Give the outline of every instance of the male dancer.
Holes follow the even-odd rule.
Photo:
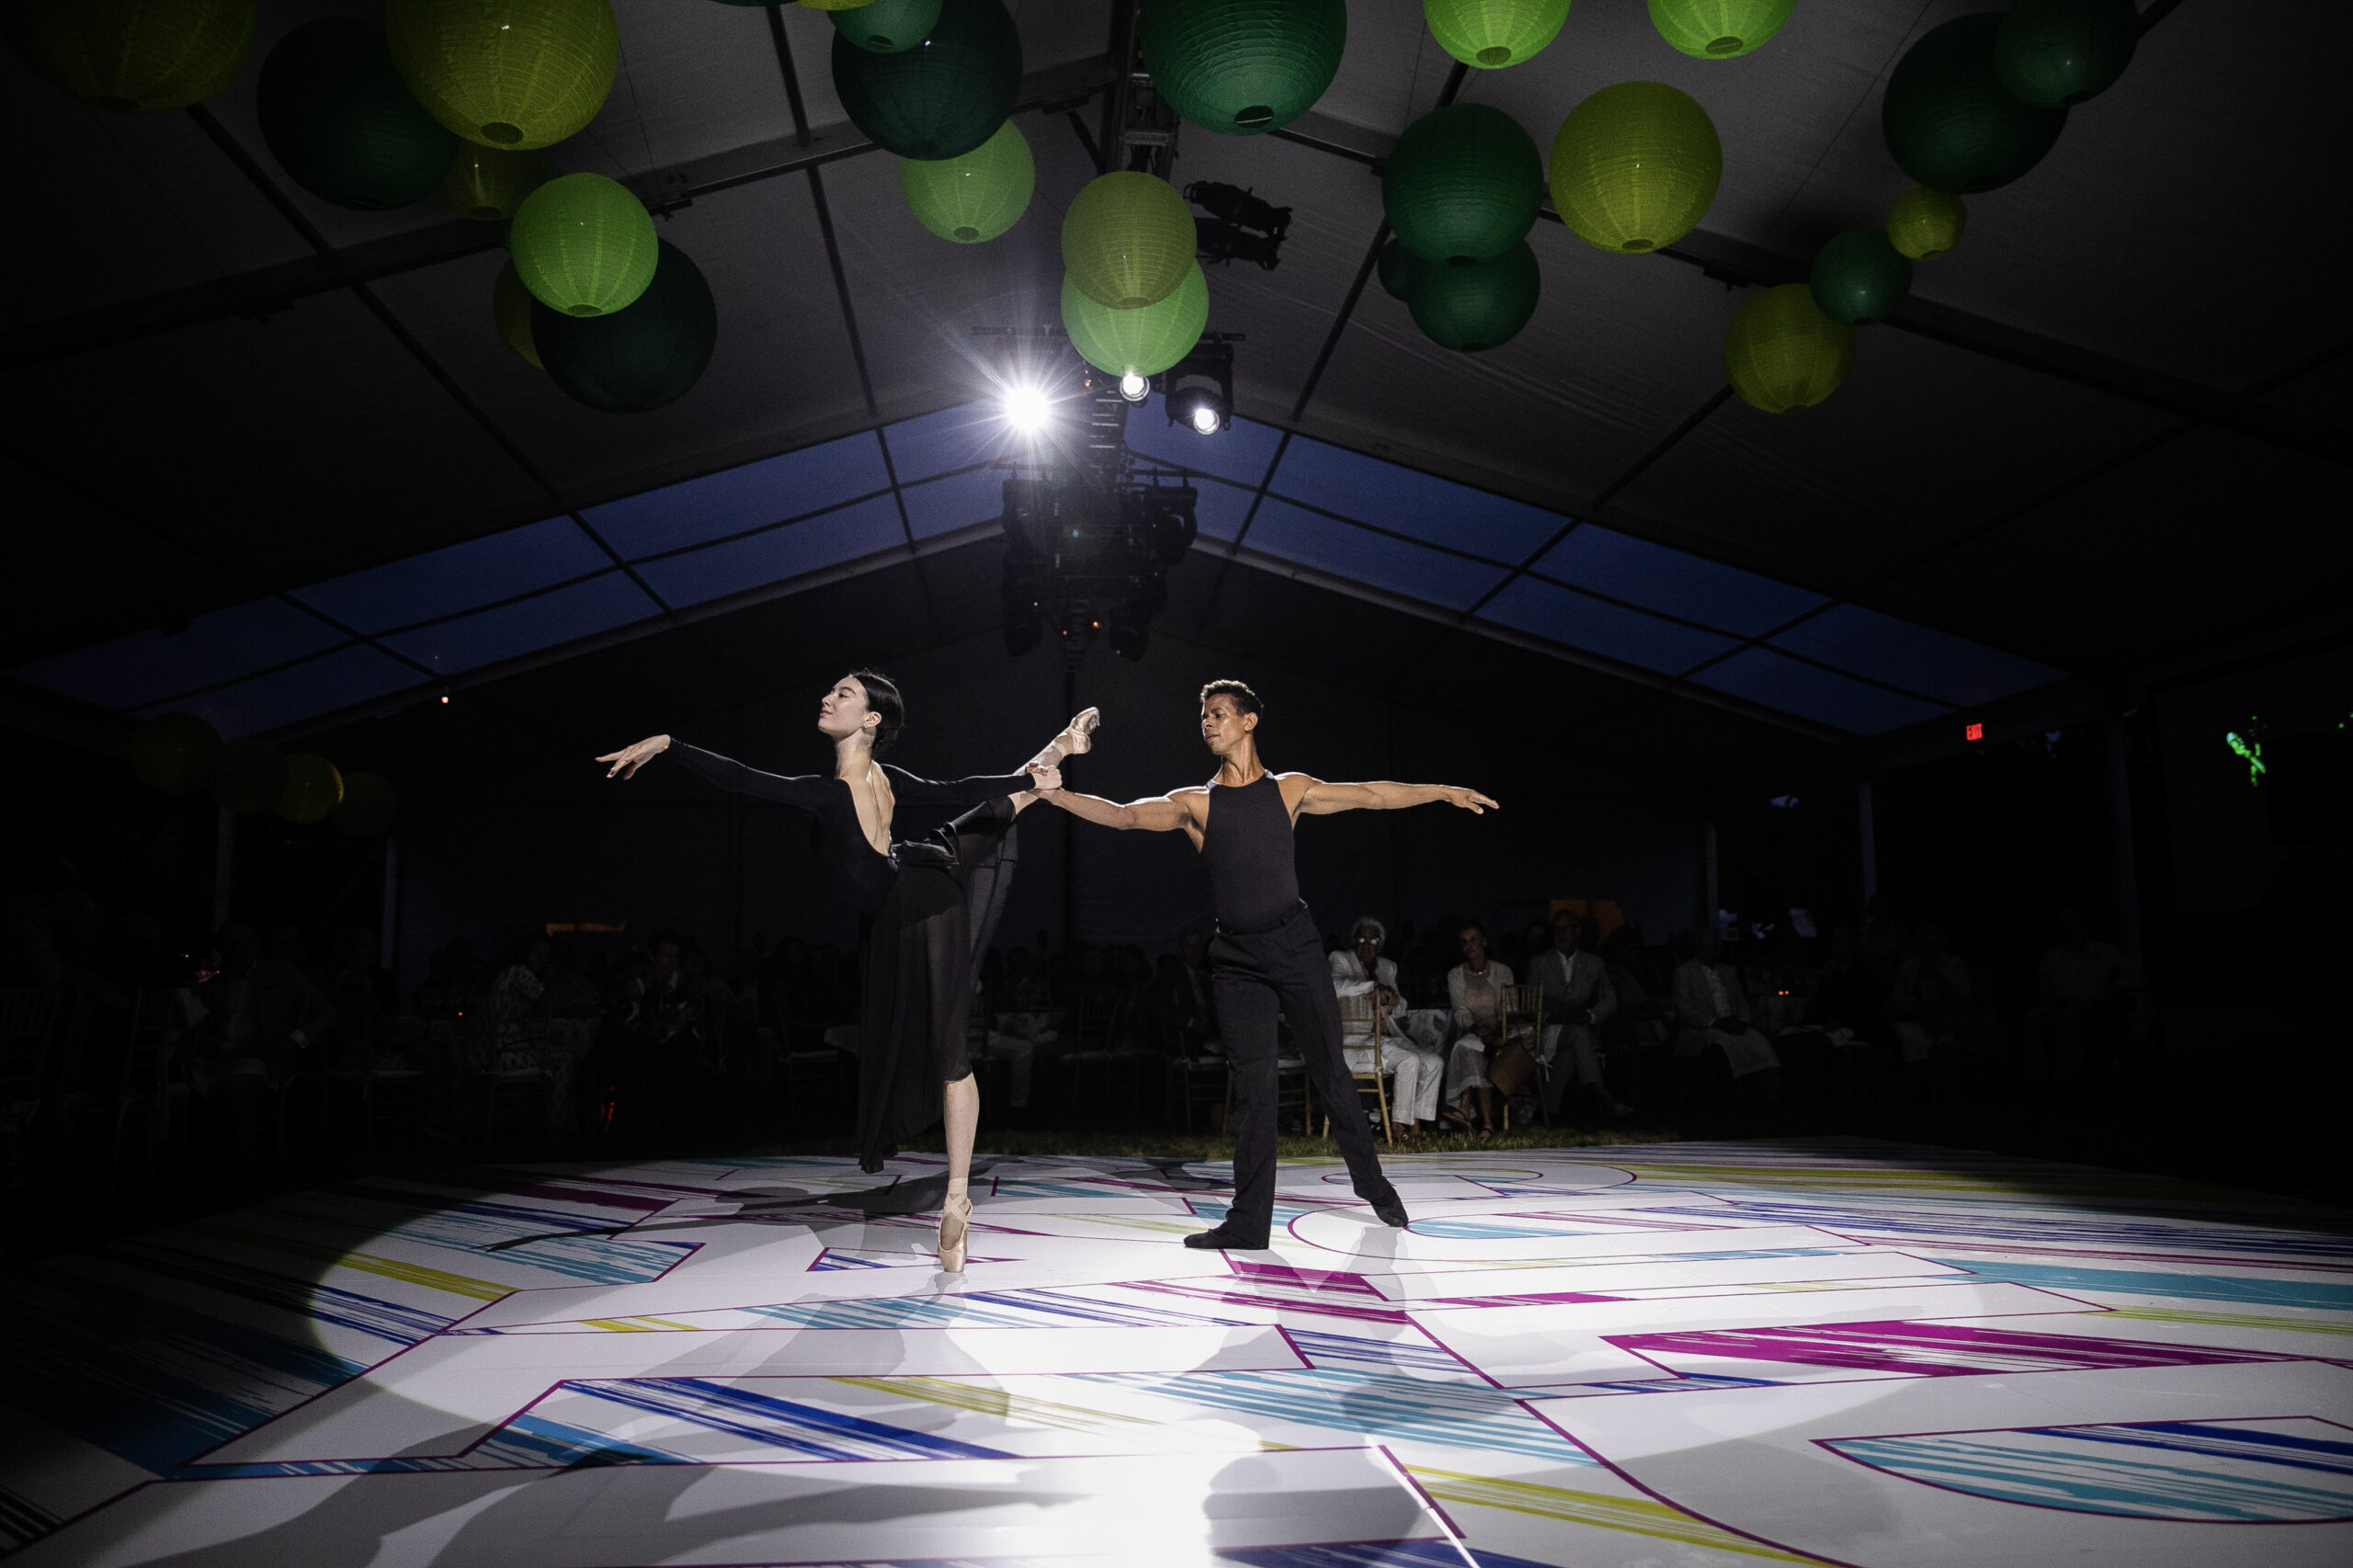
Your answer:
[[[1249,687],[1237,680],[1214,680],[1201,689],[1200,733],[1220,766],[1211,783],[1122,804],[1063,790],[1040,796],[1089,822],[1117,828],[1185,832],[1206,860],[1211,880],[1217,934],[1211,947],[1217,1014],[1233,1078],[1236,1108],[1234,1201],[1222,1225],[1185,1239],[1187,1246],[1256,1250],[1268,1245],[1275,1187],[1277,1007],[1290,1018],[1316,1094],[1325,1106],[1356,1190],[1391,1227],[1409,1222],[1402,1202],[1380,1167],[1342,1051],[1338,1010],[1315,923],[1298,892],[1293,832],[1298,816],[1360,809],[1390,810],[1441,801],[1479,813],[1497,803],[1468,788],[1391,783],[1327,783],[1302,773],[1268,774],[1254,744],[1263,706]]]

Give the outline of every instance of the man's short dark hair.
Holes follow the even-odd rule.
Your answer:
[[[1483,923],[1476,919],[1464,919],[1455,923],[1455,929],[1459,939],[1463,935],[1475,931],[1483,938],[1488,935]]]
[[[683,954],[687,945],[681,934],[675,930],[666,928],[656,928],[649,937],[645,949],[649,956],[657,949],[665,945],[677,949]]]
[[[1263,715],[1263,704],[1253,689],[1243,681],[1228,678],[1211,680],[1200,689],[1200,702],[1205,707],[1213,696],[1223,695],[1232,699],[1239,713]]]

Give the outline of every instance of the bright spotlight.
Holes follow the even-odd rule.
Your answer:
[[[1204,403],[1196,406],[1192,413],[1191,423],[1196,432],[1205,436],[1218,434],[1222,423],[1219,410],[1212,404]]]
[[[1005,415],[1016,429],[1025,434],[1035,434],[1044,429],[1051,416],[1050,400],[1042,390],[1034,386],[1017,385],[1007,390],[1003,398]]]
[[[1131,370],[1121,376],[1119,385],[1121,397],[1132,403],[1141,403],[1148,396],[1150,389],[1149,378]]]

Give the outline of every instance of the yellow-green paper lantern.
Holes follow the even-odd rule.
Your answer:
[[[118,112],[152,112],[189,107],[218,93],[234,79],[251,51],[256,27],[256,0],[7,0],[0,6],[0,24],[27,62],[52,84],[90,104]]]
[[[519,358],[535,369],[545,369],[538,352],[531,324],[532,296],[521,280],[514,261],[510,256],[494,281],[491,312],[503,341]]]
[[[642,295],[654,278],[658,257],[658,236],[651,216],[632,192],[607,176],[583,171],[551,179],[526,198],[514,221],[509,241],[515,267],[527,290],[553,311],[578,317],[608,315],[626,308]]]
[[[798,0],[806,8],[822,11],[836,11],[861,8],[872,0]],[[731,3],[748,3],[748,0],[731,0]]]
[[[1022,216],[1032,196],[1035,181],[1034,159],[1025,137],[1008,119],[980,147],[958,157],[943,160],[901,159],[899,173],[903,193],[911,212],[931,233],[958,244],[979,244],[1004,234]]]
[[[1426,21],[1432,36],[1452,58],[1477,68],[1496,69],[1520,63],[1544,49],[1559,32],[1568,14],[1571,0],[1423,0]]]
[[[1660,83],[1627,82],[1600,89],[1580,103],[1563,120],[1552,147],[1549,184],[1556,208],[1565,225],[1597,249],[1616,253],[1647,253],[1669,244],[1694,227],[1705,214],[1721,182],[1722,156],[1719,137],[1704,109],[1689,95]]]
[[[1664,40],[1679,51],[1695,58],[1711,60],[1731,59],[1748,53],[1769,40],[1782,26],[1793,7],[1794,0],[1649,0],[1649,12],[1654,27]]]
[[[1147,174],[1123,171],[1100,176],[1083,187],[1067,210],[1062,231],[1062,255],[1071,280],[1091,300],[1115,310],[1134,310],[1159,302],[1176,290],[1195,262],[1197,226],[1188,206],[1167,182]]]
[[[619,60],[618,32],[609,0],[386,0],[384,23],[394,62],[421,105],[460,137],[492,147],[524,149],[547,147],[577,132],[596,116],[610,92]]]
[[[542,150],[506,151],[460,139],[449,168],[435,193],[454,213],[478,222],[495,222],[514,218],[523,199],[550,177],[549,159]]]
[[[331,816],[343,801],[344,786],[340,773],[327,758],[313,753],[298,753],[286,757],[286,785],[275,809],[282,819],[301,824],[316,824]]]
[[[1933,260],[1948,253],[1960,242],[1967,224],[1967,208],[1961,197],[1917,186],[1900,196],[1892,206],[1886,226],[1889,240],[1899,253],[1915,261]]]
[[[1066,276],[1062,290],[1061,310],[1065,329],[1074,348],[1092,365],[1110,375],[1155,376],[1174,366],[1196,347],[1208,322],[1209,296],[1205,277],[1197,261],[1176,290],[1157,304],[1133,310],[1112,310],[1092,301]]]
[[[1734,392],[1749,405],[1777,415],[1813,407],[1836,392],[1853,368],[1856,329],[1830,320],[1819,309],[1807,284],[1794,282],[1762,290],[1741,307],[1727,329],[1723,346],[1724,369]]]

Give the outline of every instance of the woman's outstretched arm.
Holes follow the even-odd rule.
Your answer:
[[[983,776],[953,780],[926,780],[893,766],[885,765],[896,801],[903,804],[945,806],[967,805],[1005,795],[1015,798],[1017,811],[1033,799],[1034,774],[1056,770],[1063,757],[1091,750],[1094,731],[1099,723],[1099,710],[1090,707],[1073,718],[1063,730],[1015,774],[1004,776]]]
[[[679,742],[665,734],[652,737],[596,759],[611,764],[607,777],[629,779],[650,760],[665,753],[707,780],[728,791],[812,810],[820,809],[835,780],[824,776],[779,776],[755,769],[714,753]]]

